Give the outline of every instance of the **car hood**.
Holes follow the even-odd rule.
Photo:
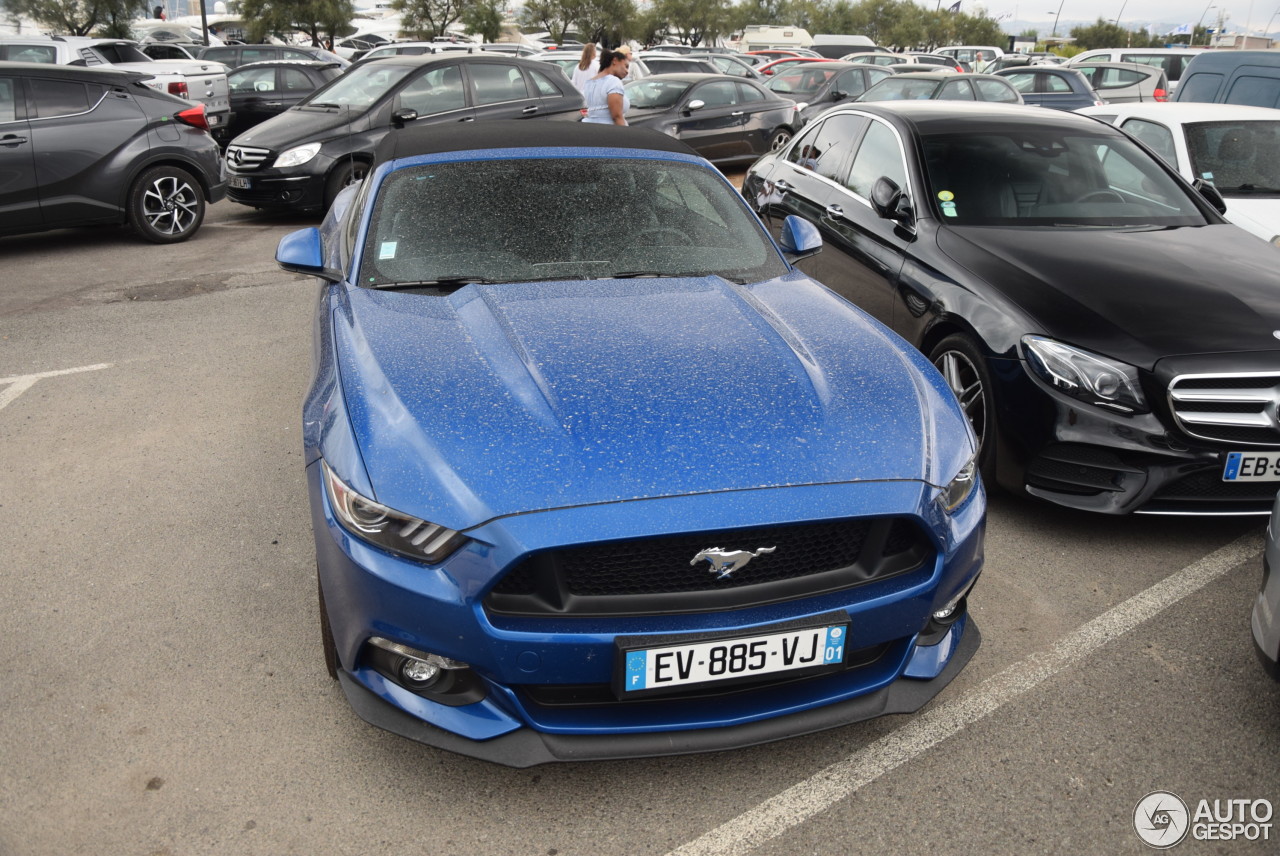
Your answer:
[[[750,287],[715,278],[470,285],[447,297],[352,288],[335,300],[333,317],[342,388],[357,444],[377,501],[458,530],[513,513],[626,500],[806,484],[935,478],[931,466],[952,476],[972,453],[967,426],[937,373],[892,333],[808,278],[794,274]]]
[[[1226,198],[1227,211],[1224,216],[1234,224],[1265,241],[1269,241],[1280,234],[1280,197],[1250,197],[1230,196]]]
[[[1276,286],[1276,251],[1232,224],[1197,227],[1119,230],[1109,229],[954,227],[939,230],[939,246],[943,251],[1021,309],[1037,329],[1022,332],[1039,333],[1148,369],[1165,356],[1275,349],[1274,331],[1280,328],[1280,290]]]
[[[253,127],[233,140],[233,144],[240,144],[275,150],[284,149],[320,138],[331,136],[344,129],[355,119],[364,116],[367,111],[353,112],[343,109],[300,109],[294,107]]]

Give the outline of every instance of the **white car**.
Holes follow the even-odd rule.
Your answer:
[[[1280,247],[1280,110],[1237,105],[1202,103],[1154,103],[1148,102],[1085,108],[1076,111],[1115,124],[1147,145],[1190,181],[1201,180],[1213,184],[1226,200],[1226,219],[1255,235]]]

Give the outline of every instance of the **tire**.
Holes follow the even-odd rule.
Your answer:
[[[793,136],[792,132],[784,126],[774,130],[770,136],[769,147],[769,152],[771,153],[779,151],[789,143]]]
[[[337,680],[339,664],[335,643],[328,615],[322,588],[320,584],[318,570],[317,573],[317,586],[319,609],[319,620],[326,670],[332,679]]]
[[[200,185],[190,173],[180,168],[166,165],[148,168],[135,180],[128,194],[128,217],[131,227],[144,239],[153,243],[166,244],[184,241],[194,235],[203,221],[206,204]]]
[[[979,447],[977,458],[979,469],[987,485],[994,485],[998,430],[995,418],[994,390],[986,361],[980,350],[970,337],[964,334],[953,334],[943,339],[931,350],[929,357],[959,401],[978,439]]]
[[[330,173],[326,183],[324,202],[324,211],[327,213],[336,197],[343,189],[352,184],[363,179],[367,175],[368,165],[360,161],[348,159],[342,162]]]

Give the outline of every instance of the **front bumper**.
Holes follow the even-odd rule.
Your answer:
[[[433,746],[518,767],[550,761],[713,751],[775,740],[888,713],[914,711],[945,686],[977,647],[979,636],[961,606],[952,622],[939,626],[929,615],[965,592],[981,570],[985,501],[981,487],[951,516],[938,511],[930,490],[915,483],[877,483],[739,492],[726,496],[685,497],[511,516],[467,533],[476,540],[433,568],[388,555],[352,537],[334,521],[314,463],[309,476],[319,572],[345,690],[356,712],[373,724]],[[490,611],[485,597],[513,563],[525,556],[566,545],[662,536],[694,526],[700,531],[775,524],[781,507],[796,521],[853,517],[853,510],[835,516],[830,509],[871,509],[916,519],[935,547],[927,560],[911,570],[827,593],[707,612],[630,615],[510,615]],[[619,636],[700,634],[733,635],[768,631],[782,623],[830,617],[835,612],[849,617],[849,654],[841,671],[647,699],[613,698],[606,693],[615,671],[615,639]],[[411,692],[374,667],[366,644],[372,635],[469,664],[483,686],[482,698],[433,698]]]
[[[623,734],[554,734],[523,728],[483,742],[470,740],[416,718],[383,699],[343,671],[338,676],[351,707],[366,722],[417,742],[511,767],[524,768],[546,763],[622,759],[702,753],[737,749],[797,737],[890,714],[914,713],[937,695],[962,670],[980,646],[981,636],[972,619],[963,619],[952,632],[960,637],[942,672],[930,680],[899,679],[881,689],[845,701],[784,716],[720,728]],[[937,647],[951,643],[944,639]]]
[[[1167,416],[1154,413],[1124,415],[1086,404],[1049,388],[1030,375],[1023,361],[997,358],[989,363],[997,394],[1001,444],[997,451],[998,482],[1007,489],[1076,509],[1110,514],[1261,515],[1269,513],[1280,482],[1227,482],[1222,479],[1228,452],[1249,450],[1250,446],[1228,447],[1191,438],[1165,424]]]
[[[288,208],[318,209],[323,207],[327,176],[333,160],[321,154],[304,165],[286,170],[272,168],[238,171],[233,164],[228,163],[228,197],[231,201],[257,208]],[[247,183],[249,187],[237,187],[237,183]]]

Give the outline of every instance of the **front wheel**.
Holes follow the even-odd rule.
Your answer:
[[[185,241],[195,233],[201,224],[205,213],[205,200],[199,184],[190,173],[180,168],[171,166],[157,166],[146,170],[136,179],[130,190],[128,198],[128,214],[130,225],[144,240],[164,244]]]
[[[324,202],[324,210],[328,211],[337,195],[346,187],[364,179],[368,171],[368,167],[365,163],[348,159],[337,166],[330,174],[326,183]]]
[[[769,150],[772,153],[777,152],[784,148],[791,140],[793,135],[787,128],[779,128],[774,130],[770,137]]]
[[[996,436],[994,391],[989,370],[980,350],[969,336],[962,334],[954,334],[943,339],[930,352],[929,359],[939,371],[959,402],[976,436],[978,444],[977,462],[984,481],[994,485]]]

